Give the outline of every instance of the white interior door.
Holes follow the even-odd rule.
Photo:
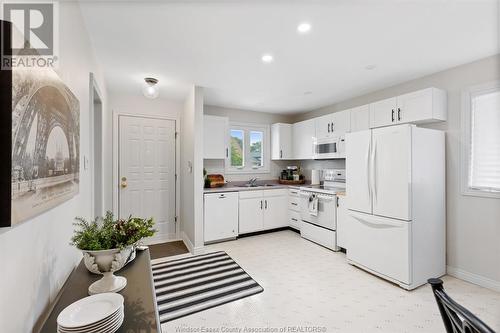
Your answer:
[[[371,214],[372,210],[371,189],[369,176],[370,168],[370,147],[372,134],[372,130],[366,130],[353,133],[346,133],[346,192],[349,194],[347,198],[347,208],[349,209]]]
[[[146,118],[131,116],[119,116],[119,123],[119,197],[119,216],[124,219],[130,215],[147,218],[152,216],[155,221],[156,237],[167,237],[175,235],[175,200],[176,196],[175,173],[175,120]]]
[[[372,153],[372,158],[373,162],[371,167],[374,174],[372,178],[373,196],[373,214],[386,217],[404,220],[411,220],[411,214],[410,207],[411,181],[411,129],[410,125],[400,125],[373,130]]]

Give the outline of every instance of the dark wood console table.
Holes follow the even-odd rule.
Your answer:
[[[127,278],[127,286],[123,290],[119,292],[124,298],[124,308],[125,318],[123,324],[117,332],[130,333],[152,333],[161,332],[160,323],[156,309],[154,289],[152,278],[149,249],[142,251],[137,251],[136,259],[115,274]],[[84,265],[83,259],[73,272],[72,272],[64,285],[49,316],[41,328],[40,332],[45,333],[57,333],[57,317],[62,310],[70,304],[82,298],[88,296],[88,287],[95,281],[101,278],[101,276],[89,272]]]

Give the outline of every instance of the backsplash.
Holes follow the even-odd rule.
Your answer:
[[[224,160],[204,160],[204,167],[209,174],[223,174],[226,181],[246,181],[252,178],[256,177],[260,180],[267,180],[278,179],[281,171],[290,165],[296,165],[300,167],[303,174],[307,180],[311,180],[311,170],[316,169],[335,169],[339,168],[341,169],[345,168],[345,159],[339,159],[337,160],[308,160],[286,161],[271,161],[271,169],[270,173],[253,174],[225,174],[224,164]]]

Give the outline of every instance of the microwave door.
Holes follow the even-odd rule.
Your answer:
[[[335,156],[337,152],[337,142],[335,141],[331,141],[327,142],[318,142],[315,146],[315,156],[317,159],[324,158],[330,158],[335,157]]]

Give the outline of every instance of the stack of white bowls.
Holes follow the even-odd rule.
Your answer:
[[[117,331],[123,323],[124,317],[124,298],[120,294],[114,293],[102,293],[83,298],[66,307],[58,316],[57,320],[58,328],[58,333],[113,333]]]

